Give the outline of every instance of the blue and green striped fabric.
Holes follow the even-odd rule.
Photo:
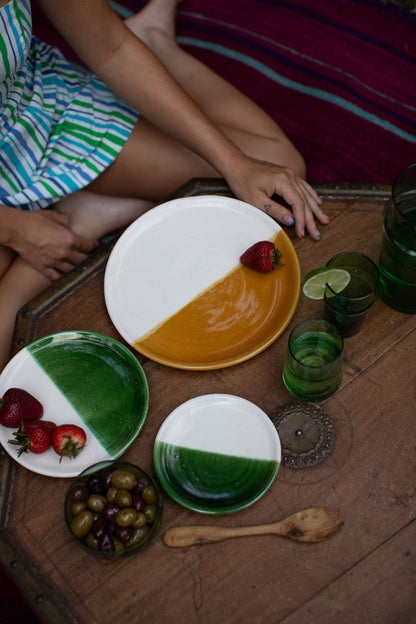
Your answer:
[[[0,11],[0,203],[25,209],[35,209],[47,207],[59,199],[87,185],[112,163],[128,138],[139,114],[117,99],[98,78],[66,60],[57,48],[42,43],[32,36],[31,7],[29,0],[10,0]]]

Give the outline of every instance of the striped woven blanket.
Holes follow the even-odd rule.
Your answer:
[[[309,181],[333,181],[391,183],[399,171],[412,162],[416,162],[416,13],[378,0],[227,0],[186,0],[179,8],[177,33],[179,43],[261,105],[280,125],[302,153],[307,163]],[[121,0],[111,3],[121,16],[125,17],[140,9],[145,2],[137,0]],[[37,35],[42,39],[42,20]]]

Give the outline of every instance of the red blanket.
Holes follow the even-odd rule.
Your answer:
[[[226,0],[185,0],[178,10],[178,42],[261,105],[281,126],[303,154],[308,166],[308,178],[313,181],[346,181],[391,183],[398,172],[416,159],[416,14],[377,0]],[[38,13],[33,3],[35,35],[44,40],[61,45],[67,54],[72,54]],[[111,3],[123,18],[140,9],[145,2],[137,0],[122,0]]]

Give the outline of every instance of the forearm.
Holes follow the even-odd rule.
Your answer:
[[[154,56],[148,56],[149,51],[145,48],[141,67],[129,60],[131,52],[130,48],[119,52],[118,59],[124,56],[123,64],[133,65],[139,78],[137,81],[130,78],[127,82],[118,76],[111,70],[100,76],[110,88],[141,113],[148,120],[168,135],[174,138],[210,163],[221,175],[225,175],[229,162],[243,155],[240,151],[211,121],[205,114],[171,77]],[[139,82],[148,82],[151,88],[143,89]]]

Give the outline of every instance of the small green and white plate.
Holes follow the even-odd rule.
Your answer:
[[[13,429],[0,426],[0,442],[9,455],[24,467],[37,473],[55,477],[73,477],[96,462],[119,458],[129,447],[141,432],[147,416],[149,400],[148,384],[142,367],[132,352],[118,341],[99,333],[84,331],[71,331],[53,334],[39,339],[20,351],[7,365],[0,375],[0,397],[8,388],[17,387],[25,389],[39,400],[44,408],[43,419],[52,421],[57,424],[72,423],[84,428],[87,435],[86,446],[75,459],[61,458],[51,448],[43,454],[37,455],[27,452],[18,457],[18,447],[9,444],[8,440],[13,438]]]
[[[281,459],[281,447],[278,433],[271,420],[258,406],[243,398],[226,394],[209,394],[194,398],[177,407],[165,420],[156,437],[154,448],[154,466],[161,485],[174,500],[185,507],[198,512],[212,514],[226,514],[238,511],[251,505],[261,498],[272,485],[279,470]]]

